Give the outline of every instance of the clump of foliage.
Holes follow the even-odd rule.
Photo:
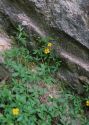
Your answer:
[[[37,38],[37,40],[38,48],[34,50],[30,51],[26,48],[26,35],[22,27],[19,26],[16,38],[18,45],[13,46],[13,48],[5,53],[4,55],[5,59],[5,63],[6,67],[8,67],[11,73],[11,80],[4,84],[2,82],[2,86],[0,88],[0,124],[3,125],[75,125],[77,124],[76,119],[80,119],[81,121],[81,125],[88,125],[87,119],[83,116],[84,114],[81,104],[82,101],[80,97],[77,97],[74,93],[69,91],[65,91],[60,87],[61,83],[53,78],[53,73],[55,70],[55,73],[60,66],[60,59],[54,51],[53,46],[54,48],[54,43],[50,43],[49,39],[42,40],[44,39]],[[54,83],[58,82],[59,97],[58,95],[58,97],[48,94],[49,91],[46,85],[47,85],[53,86]],[[42,85],[44,86],[39,86],[40,83],[44,84]]]
[[[29,81],[32,82],[37,82],[37,83],[41,81],[41,80],[47,83],[53,83],[55,81],[53,77],[51,76],[51,72],[49,67],[47,67],[49,66],[41,63],[38,66],[34,61],[33,63],[33,59],[32,56],[29,55],[29,51],[26,49],[22,47],[20,48],[14,48],[7,52],[6,51],[5,57],[6,55],[6,59],[5,63],[9,69],[10,69],[12,73],[12,77],[16,78],[20,79],[19,78],[23,80],[25,82]]]
[[[41,63],[47,65],[48,65],[51,70],[51,71],[55,72],[53,71],[57,71],[61,64],[61,61],[59,57],[54,48],[55,46],[55,42],[51,42],[53,41],[51,37],[45,37],[47,38],[43,37],[45,38],[38,37],[34,35],[33,36],[37,47],[34,49],[29,51],[30,59],[31,57],[32,62],[34,62],[38,65]],[[26,40],[29,39],[27,34],[25,32],[23,27],[19,26],[18,25],[16,36],[17,43],[19,46],[23,46],[26,47]],[[32,42],[31,40],[30,42]]]
[[[42,125],[71,125],[69,124],[74,125],[74,123],[77,124],[76,122],[76,118],[82,119],[81,120],[82,125],[86,125],[84,124],[86,120],[83,116],[83,112],[81,109],[81,99],[72,94],[73,93],[67,92],[65,93],[61,91],[60,96],[56,98],[49,95],[47,97],[47,103],[41,101],[40,98],[48,92],[47,88],[36,87],[38,86],[36,84],[32,85],[29,83],[25,83],[25,84],[20,80],[13,78],[10,84],[11,85],[5,85],[1,88],[0,89],[0,101],[1,99],[0,108],[0,124],[3,125],[15,125],[13,124],[20,125]]]

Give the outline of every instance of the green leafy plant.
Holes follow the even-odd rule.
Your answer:
[[[66,92],[66,94],[63,92],[61,92],[60,97],[56,98],[54,97],[50,97],[50,95],[46,96],[47,102],[42,101],[41,99],[45,100],[43,99],[44,95],[46,95],[48,91],[47,88],[38,87],[36,84],[30,85],[32,84],[26,83],[24,84],[21,79],[19,80],[15,78],[13,78],[11,82],[8,86],[3,86],[5,87],[0,88],[0,95],[1,93],[0,100],[1,100],[0,107],[0,124],[3,125],[8,125],[12,124],[21,125],[40,125],[54,125],[55,122],[55,125],[73,125],[73,120],[77,121],[76,120],[77,116],[79,118],[81,104],[80,103],[79,98],[77,98],[71,93]],[[16,113],[17,112],[13,113],[13,109],[19,109],[19,111],[16,115]],[[82,115],[81,113],[80,119],[82,119],[81,117]],[[83,122],[82,123],[85,121],[83,119]],[[73,108],[72,106],[73,103]],[[69,119],[71,120],[68,120]],[[76,122],[75,123],[76,125]]]
[[[77,125],[76,120],[79,119],[81,120],[81,125],[88,125],[88,121],[86,117],[84,117],[84,113],[82,107],[82,102],[81,98],[74,94],[74,93],[62,88],[60,81],[56,81],[53,76],[53,72],[54,74],[60,67],[61,62],[59,57],[57,55],[54,48],[55,44],[51,42],[51,38],[45,38],[35,37],[35,38],[38,48],[30,51],[26,48],[27,36],[24,31],[24,29],[20,25],[17,30],[16,38],[18,45],[14,46],[13,47],[12,49],[7,51],[3,54],[5,58],[5,63],[6,67],[8,67],[11,73],[11,79],[0,87],[0,125]],[[56,96],[56,94],[53,94],[55,84],[57,84],[58,91],[57,93],[55,89],[55,93],[59,96]],[[48,89],[52,87],[52,90]]]
[[[21,46],[22,45],[26,47],[26,43],[28,36],[26,32],[25,32],[23,27],[20,25],[19,24],[16,30],[16,40],[18,45]]]
[[[48,65],[50,67],[51,71],[57,71],[60,66],[61,62],[60,58],[58,56],[53,47],[54,46],[53,43],[49,42],[50,41],[45,41],[43,45],[42,43],[42,47],[41,45],[36,49],[32,51],[32,56],[34,57],[34,61],[38,63],[36,64],[42,63]]]

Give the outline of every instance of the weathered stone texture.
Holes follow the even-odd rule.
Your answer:
[[[61,69],[59,74],[62,79],[63,80],[71,83],[71,85],[81,84],[81,82],[80,77],[88,79],[89,77],[89,29],[89,0],[17,0],[0,0],[0,12],[7,16],[12,23],[12,24],[19,23],[25,26],[26,28],[29,32],[32,30],[39,34],[41,36],[46,36],[46,34],[53,34],[53,33],[60,39],[57,45],[56,49],[58,53],[61,57],[64,63],[65,67],[65,68],[60,67],[62,68]]]

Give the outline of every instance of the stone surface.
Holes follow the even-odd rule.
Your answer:
[[[6,34],[2,34],[1,32],[0,37],[0,52],[5,52],[3,51],[7,50],[11,48],[11,38],[10,40]]]
[[[10,74],[9,73],[9,72],[5,67],[3,63],[4,63],[4,59],[2,55],[2,53],[6,50],[11,48],[11,40],[4,30],[3,31],[1,27],[0,30],[0,82],[4,81],[2,80],[7,80],[8,79]]]
[[[87,77],[88,80],[89,78],[89,0],[17,0],[19,1],[13,0],[0,0],[0,11],[7,19],[4,21],[6,22],[10,21],[14,26],[19,23],[20,24],[21,24],[26,28],[30,35],[33,31],[41,36],[52,35],[54,38],[54,36],[58,38],[58,42],[54,43],[57,44],[55,48],[60,57],[62,58],[63,62],[63,66],[62,66],[60,71],[58,74],[61,79],[70,83],[70,86],[77,88],[81,88],[81,92],[79,91],[80,94],[82,91],[82,80],[79,79],[82,77]],[[83,83],[85,82],[83,78]]]
[[[11,45],[12,41],[7,34],[3,29],[3,26],[2,28],[0,24],[0,64],[3,63],[4,60],[2,56],[1,56],[4,51],[10,49],[11,49]]]

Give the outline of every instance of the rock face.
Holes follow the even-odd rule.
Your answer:
[[[6,69],[4,63],[3,65],[4,61],[4,58],[2,57],[2,53],[6,50],[11,48],[11,43],[12,41],[3,29],[4,29],[3,25],[0,25],[0,84],[4,79],[4,81],[8,79],[10,75],[9,71]]]
[[[17,0],[19,1],[13,0],[0,0],[0,12],[8,18],[7,23],[9,19],[10,21],[14,26],[17,23],[24,25],[29,32],[34,31],[40,35],[41,36],[51,35],[54,34],[53,37],[55,36],[59,38],[56,49],[58,53],[61,57],[63,61],[63,68],[62,66],[58,75],[61,79],[62,80],[66,81],[74,88],[78,88],[79,93],[83,92],[82,91],[82,84],[80,83],[84,83],[86,78],[89,83],[89,81],[89,32],[89,0]]]

